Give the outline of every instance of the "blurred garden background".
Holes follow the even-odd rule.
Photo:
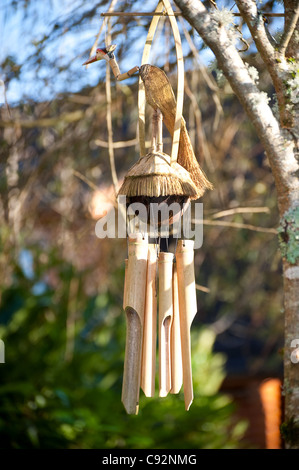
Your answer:
[[[127,242],[123,239],[97,239],[94,227],[100,216],[113,205],[114,193],[108,149],[106,65],[103,60],[87,68],[81,66],[88,57],[100,28],[99,44],[104,46],[109,30],[117,47],[115,53],[122,73],[140,63],[150,17],[112,17],[109,25],[100,15],[109,9],[110,2],[91,0],[44,0],[3,0],[0,7],[1,40],[0,53],[0,270],[0,339],[5,343],[5,363],[0,363],[0,448],[7,448],[178,449],[257,448],[280,448],[281,394],[283,327],[281,261],[276,231],[279,221],[274,183],[266,156],[253,128],[228,84],[223,77],[212,54],[186,22],[179,22],[184,48],[186,75],[184,114],[198,160],[215,188],[202,197],[204,216],[204,245],[195,252],[198,311],[192,326],[192,346],[194,401],[189,411],[185,413],[183,394],[148,399],[141,392],[139,416],[127,416],[121,401],[121,391],[126,329],[122,300]],[[120,185],[126,170],[138,159],[137,120],[138,76],[119,83],[111,77],[111,108],[116,174]],[[164,69],[175,88],[176,82],[175,51],[168,21],[164,18],[160,23],[150,62]],[[253,46],[243,53],[243,59],[259,72],[259,88],[268,94],[274,109],[273,89]],[[116,11],[154,11],[156,1],[128,2],[120,0],[113,5]],[[269,18],[268,29],[274,37],[279,36],[283,23],[280,18]],[[280,11],[279,1],[260,2],[264,12]],[[223,0],[218,7],[233,7],[233,2]],[[249,36],[243,27],[244,39]]]

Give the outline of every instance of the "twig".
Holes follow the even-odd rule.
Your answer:
[[[137,144],[138,144],[138,140],[136,138],[131,140],[125,141],[121,141],[113,142],[113,148],[116,149],[124,148],[134,146]],[[105,148],[109,148],[109,143],[105,141],[98,139],[97,138],[94,142],[97,146]]]
[[[279,52],[284,55],[297,24],[299,16],[299,4],[298,4],[294,14],[288,26],[288,29],[285,30],[283,35],[281,41],[279,48]]]
[[[217,1],[211,0],[209,0],[212,5],[215,9],[218,9],[216,2]]]
[[[212,97],[216,108],[216,112],[213,124],[213,129],[214,133],[217,130],[221,114],[223,116],[223,110],[220,99],[218,95],[219,88],[216,83],[212,76],[209,75],[205,67],[201,63],[199,54],[197,48],[196,48],[187,28],[185,27],[183,19],[179,18],[185,37],[194,56],[196,60],[202,76],[212,93]]]
[[[64,113],[59,116],[51,118],[44,118],[33,120],[0,120],[0,127],[10,127],[19,126],[24,128],[45,127],[50,127],[56,125],[62,121],[68,123],[75,122],[81,120],[85,116],[85,112],[81,110],[79,110],[72,112],[68,113]],[[95,109],[103,106],[96,105],[96,106],[91,108]]]
[[[219,335],[228,329],[234,322],[236,318],[236,315],[231,313],[223,316],[222,316],[209,326],[217,335]]]
[[[210,220],[206,219],[202,220],[193,219],[192,222],[194,223],[212,226],[217,226],[228,227],[238,229],[245,229],[258,232],[264,233],[268,233],[277,234],[277,230],[274,228],[268,228],[260,227],[248,224],[230,222],[226,221],[220,221]]]
[[[238,208],[234,208],[216,213],[211,216],[214,219],[223,217],[235,214],[244,213],[270,213],[270,211],[268,207],[236,207]]]
[[[210,291],[210,289],[204,286],[202,286],[198,284],[195,285],[197,290],[207,293],[211,292]]]
[[[116,16],[123,17],[146,17],[151,16],[149,17],[156,16],[164,16],[165,14],[164,12],[160,13],[154,12],[120,12],[114,11],[116,12],[107,12],[101,13],[101,16],[106,17],[112,17]],[[262,12],[263,16],[270,17],[283,17],[286,15],[283,13],[274,13]],[[182,12],[174,12],[174,16],[178,16],[178,17],[182,16]],[[233,13],[234,16],[238,17],[243,16],[239,13]]]
[[[265,64],[272,79],[274,87],[276,92],[280,116],[280,120],[283,127],[289,128],[293,126],[293,116],[287,106],[287,95],[283,77],[282,70],[277,59],[277,55],[267,33],[263,18],[263,14],[259,11],[258,11],[256,3],[250,0],[236,0],[236,3],[249,29],[258,50]]]
[[[185,78],[185,91],[188,97],[190,98],[191,104],[195,118],[197,132],[197,136],[199,141],[200,148],[208,167],[211,171],[215,171],[215,168],[213,164],[207,143],[207,141],[204,129],[202,125],[202,115],[195,96],[191,90],[188,83]]]
[[[105,25],[105,20],[104,20],[101,25],[99,30],[97,34],[93,45],[90,52],[90,57],[95,54],[95,53],[98,43],[101,33]],[[117,0],[111,0],[108,10],[108,12],[110,12],[114,9],[115,3],[116,5]]]
[[[12,116],[9,104],[8,103],[6,91],[6,87],[4,81],[2,80],[0,80],[0,88],[2,85],[3,89],[3,94],[5,105],[7,109],[10,119],[12,119]]]
[[[111,87],[110,68],[110,64],[106,62],[106,89],[107,109],[106,118],[107,122],[108,140],[108,149],[112,180],[115,192],[117,194],[118,180],[116,172],[114,155],[113,142],[112,118],[111,105]],[[107,41],[110,45],[111,41],[110,22],[108,22]]]
[[[92,189],[95,191],[98,191],[98,187],[91,181],[85,176],[83,174],[76,170],[72,170],[73,175],[75,176],[84,182]]]
[[[106,17],[111,17],[115,16],[122,17],[146,17],[151,16],[149,17],[158,16],[173,16],[171,15],[167,15],[167,13],[163,12],[118,12],[114,11],[116,12],[107,12],[101,13],[101,16]],[[177,12],[174,12],[174,16],[181,16],[181,13]]]
[[[67,310],[66,327],[66,342],[64,358],[65,362],[71,362],[74,353],[75,335],[76,317],[76,313],[74,303],[76,303],[76,298],[78,294],[79,284],[79,280],[73,277],[70,282],[68,300]]]
[[[113,142],[113,148],[115,149],[119,149],[134,146],[138,144],[139,140],[136,138],[131,140],[125,141],[119,141]],[[100,147],[107,148],[109,147],[109,143],[107,141],[99,140],[101,139],[97,139],[94,141],[95,145],[96,145]],[[163,139],[164,143],[171,143],[172,139],[167,137]],[[147,141],[146,140],[145,145],[146,148],[150,148],[151,144],[151,141]]]

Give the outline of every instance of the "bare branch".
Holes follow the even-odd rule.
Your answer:
[[[284,8],[285,12],[284,33],[290,29],[290,25],[292,22],[298,8],[298,0],[283,0]],[[293,34],[290,39],[289,43],[285,52],[285,57],[291,57],[299,61],[299,50],[298,43],[299,27],[299,23],[297,20],[297,24]],[[297,34],[294,33],[297,32]]]
[[[138,140],[136,138],[127,141],[123,141],[113,142],[113,148],[116,149],[129,147],[134,146],[138,144]],[[101,139],[96,139],[94,142],[94,144],[100,147],[107,148],[109,148],[109,144],[107,141],[99,140]]]
[[[204,157],[208,167],[210,170],[215,171],[215,168],[210,154],[204,129],[202,125],[202,115],[195,96],[191,90],[188,83],[187,79],[185,77],[185,91],[187,95],[190,99],[194,114],[196,123],[196,131],[199,142],[200,150]]]
[[[248,213],[252,214],[253,213],[269,213],[270,211],[268,207],[236,207],[238,208],[234,208],[219,212],[216,213],[212,215],[213,220],[214,219],[224,217],[236,214]]]
[[[197,290],[207,293],[211,292],[210,291],[210,289],[204,286],[198,285],[200,284],[196,284],[195,286]]]
[[[84,182],[92,189],[95,191],[99,190],[98,189],[98,186],[91,181],[84,175],[78,171],[76,170],[72,170],[73,175],[75,176]]]
[[[103,17],[127,17],[132,18],[141,17],[145,17],[150,16],[148,17],[158,16],[162,16],[165,14],[162,12],[134,12],[114,11],[116,12],[108,13],[105,12],[101,13],[102,18]],[[267,17],[285,17],[284,13],[263,12],[263,15]],[[179,17],[183,14],[180,12],[175,11],[173,16]],[[233,13],[234,16],[239,17],[241,16],[240,13]]]
[[[203,225],[224,227],[238,229],[244,229],[257,232],[265,233],[269,233],[277,235],[277,230],[274,228],[269,228],[256,226],[249,224],[238,223],[226,221],[208,220],[210,219],[199,220],[193,219],[192,222],[195,223],[202,223]]]
[[[0,120],[0,127],[22,127],[26,128],[45,127],[49,127],[54,126],[62,122],[69,123],[75,122],[80,120],[84,118],[85,112],[81,110],[76,111],[62,114],[56,117],[50,118],[44,118],[33,120],[20,120],[16,119],[10,120]],[[99,108],[99,106],[96,107]]]
[[[113,142],[112,118],[111,105],[111,85],[110,64],[106,62],[106,88],[107,110],[106,118],[107,120],[108,142],[108,147],[109,157],[111,172],[112,180],[115,192],[117,195],[118,181],[116,171],[114,155]],[[110,23],[108,23],[107,43],[111,43],[110,27]]]
[[[105,18],[101,25],[97,34],[93,45],[90,52],[90,57],[95,54],[96,49],[98,44],[99,39],[103,29],[106,25],[106,18]],[[108,10],[108,12],[112,12],[117,1],[118,0],[111,0]],[[86,67],[88,67],[87,65]]]
[[[119,149],[134,146],[136,146],[139,142],[137,138],[126,141],[117,141],[113,142],[113,148],[115,149]],[[109,148],[109,142],[101,140],[102,139],[95,139],[94,144],[100,147],[107,148]],[[172,139],[170,137],[167,137],[163,138],[164,143],[171,143]],[[149,140],[145,141],[145,145],[146,149],[151,147],[151,142],[152,141]]]
[[[197,31],[216,56],[218,65],[222,70],[254,126],[269,159],[278,192],[278,201],[281,211],[291,199],[296,198],[296,194],[299,189],[299,182],[295,172],[299,170],[298,163],[294,155],[294,142],[282,131],[267,102],[267,96],[260,92],[250,75],[236,48],[228,36],[224,27],[215,21],[206,9],[201,1],[187,0],[175,0],[176,5],[180,8],[184,17]]]
[[[291,39],[297,24],[299,16],[299,4],[298,4],[295,12],[289,24],[288,23],[288,28],[285,29],[279,48],[280,53],[284,55],[289,43]]]

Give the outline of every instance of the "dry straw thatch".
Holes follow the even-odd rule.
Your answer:
[[[173,137],[176,109],[176,99],[171,85],[164,71],[154,65],[145,64],[140,67],[140,76],[145,85],[146,101],[153,109],[159,109],[162,113],[165,126]],[[179,147],[177,161],[184,169],[188,171],[196,187],[197,192],[195,198],[201,197],[207,189],[213,189],[213,185],[208,180],[200,166],[195,156],[184,118],[182,118],[181,125]]]
[[[140,158],[131,168],[126,175],[122,186],[119,191],[119,194],[124,194],[129,197],[142,196],[154,197],[175,195],[180,196],[187,196],[194,199],[197,195],[197,189],[188,172],[176,162],[170,164],[170,157],[166,153],[155,151],[151,151],[145,156]]]
[[[157,149],[154,145],[147,155],[141,157],[131,168],[126,175],[123,183],[118,193],[129,197],[144,196],[148,197],[171,196],[184,196],[191,199],[197,199],[203,195],[206,189],[212,189],[212,184],[208,181],[197,160],[194,153],[184,118],[182,117],[177,162],[171,162],[170,156],[160,151],[161,146]],[[154,113],[160,113],[169,132],[173,137],[176,111],[176,101],[172,87],[165,73],[158,67],[146,64],[140,67],[140,74],[145,86],[146,99],[149,105],[154,109]],[[157,142],[157,135],[162,134],[162,121],[160,121],[160,129],[156,128],[153,120],[153,141]]]

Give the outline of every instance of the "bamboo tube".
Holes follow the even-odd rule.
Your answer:
[[[170,347],[171,339],[171,328],[173,312],[172,301],[172,281],[173,261],[174,255],[171,253],[160,252],[158,264],[159,270],[159,397],[165,397],[171,389],[171,351]]]
[[[190,330],[192,322],[197,310],[196,293],[194,267],[194,242],[191,240],[179,240],[176,251],[178,286],[179,307],[180,315],[181,341],[184,392],[185,404],[185,409],[188,411],[193,400],[192,366],[191,365],[191,345]]]
[[[141,368],[144,313],[147,262],[148,241],[146,236],[139,234],[133,234],[129,236],[127,277],[126,281],[125,306],[127,328],[122,393],[122,401],[128,414],[138,414]]]
[[[156,250],[156,245],[150,244],[148,248],[147,275],[146,286],[146,292],[144,316],[144,326],[143,335],[142,356],[141,383],[141,387],[146,397],[153,397],[155,393],[155,381],[156,359],[156,348],[157,326],[157,307],[156,284],[157,248]]]
[[[171,330],[171,388],[170,392],[174,394],[179,393],[183,382],[181,341],[180,320],[179,309],[178,290],[177,269],[176,262],[173,265],[173,318]]]

